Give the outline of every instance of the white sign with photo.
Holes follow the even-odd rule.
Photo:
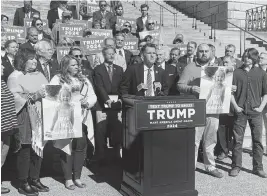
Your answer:
[[[63,85],[46,85],[45,88],[46,92],[46,96],[43,100],[43,105],[42,103],[43,108],[44,140],[55,140],[71,138],[77,138],[82,137],[82,125],[81,106],[80,102],[81,96],[79,91],[74,91],[67,86]]]
[[[231,67],[206,66],[205,66],[203,67],[202,68],[201,74],[200,89],[200,94],[199,99],[206,99],[206,113],[209,114],[214,114],[229,113],[230,107],[231,93],[233,74],[233,68]]]

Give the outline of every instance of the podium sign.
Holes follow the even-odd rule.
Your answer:
[[[157,101],[156,100],[149,102],[139,101],[135,102],[136,106],[135,105],[136,111],[135,109],[136,121],[136,130],[153,130],[160,129],[187,128],[205,126],[205,116],[202,114],[205,113],[205,100],[165,100]]]

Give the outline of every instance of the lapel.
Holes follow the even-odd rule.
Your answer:
[[[138,72],[136,80],[137,80],[137,85],[141,84],[139,83],[144,83],[144,64],[142,64],[137,67]],[[139,79],[138,77],[139,75]]]
[[[103,76],[104,80],[106,77],[108,82],[109,81],[110,84],[112,84],[111,80],[110,80],[108,72],[104,63],[101,65],[103,65],[102,68],[102,73],[104,74]],[[114,77],[114,64],[113,67],[113,73],[112,80]]]
[[[22,19],[26,18],[24,17],[26,16],[24,6],[22,9]]]
[[[5,54],[3,58],[2,58],[8,66],[12,67],[11,61],[10,63],[8,56],[7,58],[7,54]]]
[[[155,81],[160,81],[160,76],[159,75],[160,74],[159,71],[160,71],[159,68],[156,65],[154,65],[154,74],[155,74]],[[167,66],[165,65],[165,66]],[[165,67],[165,68],[167,68]]]

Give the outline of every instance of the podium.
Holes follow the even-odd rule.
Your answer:
[[[127,95],[123,97],[123,149],[122,153],[123,167],[123,176],[120,193],[125,196],[197,196],[198,192],[195,188],[195,127],[201,126],[205,126],[206,117],[205,100],[193,99],[194,98],[169,96],[167,97],[140,97]]]

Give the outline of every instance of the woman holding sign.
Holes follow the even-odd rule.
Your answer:
[[[93,129],[93,122],[91,112],[91,108],[93,107],[97,100],[96,96],[91,83],[82,73],[82,71],[78,61],[73,55],[67,55],[63,57],[60,63],[61,70],[59,74],[53,77],[50,84],[59,85],[66,85],[73,90],[79,90],[82,98],[81,100],[82,112],[82,130],[82,138],[55,140],[55,147],[61,149],[61,153],[60,157],[64,175],[65,181],[65,187],[70,190],[75,190],[75,185],[80,188],[84,188],[86,185],[82,183],[80,179],[86,151],[87,145],[86,134],[85,132]]]

